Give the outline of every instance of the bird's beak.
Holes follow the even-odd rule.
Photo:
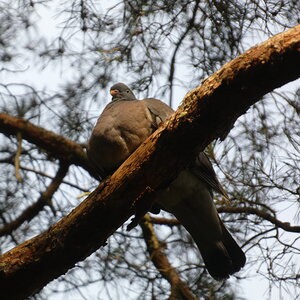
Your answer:
[[[119,93],[119,90],[110,90],[110,94],[114,97],[115,96]]]

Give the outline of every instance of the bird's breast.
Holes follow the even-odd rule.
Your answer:
[[[99,167],[103,168],[109,171],[115,170],[152,132],[151,122],[146,113],[144,106],[139,103],[141,101],[135,101],[120,102],[117,110],[112,106],[105,110],[99,118],[89,141],[88,149],[91,149],[89,156],[93,156],[93,161],[95,161]]]

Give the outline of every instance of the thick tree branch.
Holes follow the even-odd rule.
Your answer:
[[[249,107],[260,99],[262,95],[300,76],[300,25],[270,39],[264,43],[252,48],[245,53],[223,66],[220,70],[210,77],[199,87],[187,94],[182,105],[171,117],[169,121],[160,128],[139,147],[113,175],[104,182],[83,202],[67,216],[40,235],[22,244],[3,255],[0,260],[0,278],[1,296],[5,299],[23,299],[39,290],[50,281],[62,274],[106,243],[107,238],[134,213],[134,207],[136,199],[143,200],[143,195],[149,196],[145,191],[150,190],[154,191],[168,184],[188,162],[192,160],[197,152],[201,150],[213,140],[219,137],[224,138],[238,117],[244,113]],[[27,131],[23,130],[22,135],[26,138]],[[37,136],[34,142],[40,140]]]
[[[0,113],[0,131],[6,135],[13,135],[22,134],[22,138],[44,150],[52,157],[64,161],[68,161],[69,164],[73,164],[81,167],[88,171],[91,175],[97,178],[95,174],[92,170],[82,146],[57,134],[37,126],[21,118],[17,118],[4,113]]]
[[[150,217],[147,213],[142,220],[140,224],[149,254],[151,260],[155,266],[162,276],[164,278],[170,283],[171,287],[171,294],[169,299],[180,299],[184,300],[197,299],[191,292],[185,284],[180,278],[178,273],[170,263],[167,257],[163,252],[163,248],[154,231],[153,226],[150,221]]]

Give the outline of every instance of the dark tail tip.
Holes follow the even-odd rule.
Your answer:
[[[239,246],[225,227],[221,221],[222,227],[223,239],[216,245],[214,245],[208,249],[201,251],[202,256],[206,266],[209,273],[214,279],[219,280],[227,279],[231,275],[237,272],[245,265],[246,261],[246,257],[243,251]],[[201,249],[201,247],[198,248]]]

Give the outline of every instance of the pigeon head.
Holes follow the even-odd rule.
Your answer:
[[[112,101],[121,100],[136,100],[136,98],[135,96],[129,87],[122,83],[115,83],[110,89],[110,93],[112,96]]]

